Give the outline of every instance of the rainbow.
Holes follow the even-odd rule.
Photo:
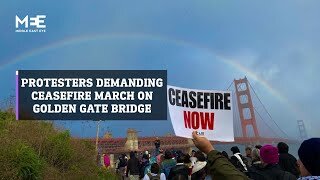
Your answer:
[[[173,43],[177,45],[203,50],[223,63],[228,65],[235,69],[244,74],[249,78],[257,82],[263,86],[268,92],[290,108],[291,111],[297,113],[299,108],[294,107],[285,96],[271,86],[269,82],[262,78],[253,71],[244,66],[238,62],[234,59],[224,56],[215,52],[211,49],[207,47],[197,44],[179,39],[152,34],[132,33],[107,33],[102,34],[91,34],[62,39],[62,40],[51,43],[44,46],[39,47],[23,53],[19,55],[12,59],[10,59],[1,64],[0,65],[0,69],[2,69],[23,60],[48,51],[51,50],[81,43],[94,41],[98,41],[112,39],[118,39],[122,38],[131,39],[142,39],[152,41],[157,41]]]

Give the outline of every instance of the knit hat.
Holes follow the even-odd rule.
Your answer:
[[[265,146],[261,147],[260,152],[260,156],[264,163],[269,164],[277,164],[279,162],[279,158],[278,149],[275,147],[271,145],[263,145]]]
[[[298,154],[300,159],[304,166],[312,176],[320,176],[320,138],[310,138],[312,139],[305,140],[301,145],[298,151]]]

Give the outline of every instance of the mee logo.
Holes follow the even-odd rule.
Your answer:
[[[46,32],[46,25],[45,23],[46,15],[37,15],[33,17],[33,16],[26,15],[25,17],[19,17],[17,14],[15,17],[15,32]]]

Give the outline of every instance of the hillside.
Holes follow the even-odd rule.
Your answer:
[[[69,131],[57,129],[51,122],[43,121],[16,121],[13,113],[4,111],[0,111],[0,166],[0,179],[109,179],[107,180],[117,179],[115,173],[97,166],[95,155],[95,149],[93,145],[85,142],[74,139],[71,137]]]

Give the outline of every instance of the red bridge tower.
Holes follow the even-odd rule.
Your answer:
[[[242,129],[242,133],[244,138],[250,137],[248,135],[247,126],[252,126],[255,138],[260,138],[259,134],[256,121],[253,104],[252,101],[249,88],[249,84],[247,78],[245,77],[244,79],[234,80],[235,89],[236,91],[237,101],[240,118]]]

